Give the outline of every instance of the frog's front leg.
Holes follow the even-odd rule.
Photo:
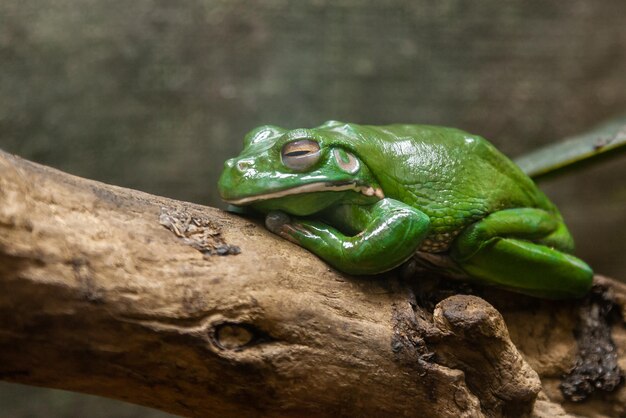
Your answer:
[[[389,270],[399,265],[412,256],[429,231],[430,219],[426,214],[397,200],[384,199],[370,206],[358,206],[344,205],[335,209],[336,213],[327,213],[325,218],[339,222],[343,230],[360,231],[353,236],[347,235],[335,228],[321,221],[305,219],[290,220],[288,216],[281,212],[274,212],[267,215],[266,224],[271,231],[304,247],[340,270],[352,274],[375,274]]]
[[[493,213],[465,229],[456,239],[452,248],[452,256],[459,265],[473,277],[486,283],[535,296],[556,299],[582,296],[590,289],[593,273],[589,266],[579,259],[558,249],[569,251],[572,246],[571,238],[561,220],[547,211],[531,208],[501,210]]]

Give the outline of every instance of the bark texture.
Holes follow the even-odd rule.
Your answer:
[[[548,302],[490,289],[478,289],[432,277],[404,278],[393,272],[379,278],[354,278],[338,273],[307,252],[268,233],[260,224],[222,211],[77,178],[0,152],[0,378],[9,381],[87,392],[142,404],[185,416],[221,417],[370,416],[468,417],[483,416],[565,416],[566,410],[589,416],[625,414],[626,393],[619,384],[625,360],[626,336],[623,325],[626,291],[621,283],[597,276],[594,296],[582,301]],[[600,346],[613,356],[606,356],[592,350]],[[588,400],[584,403],[567,401],[565,397]],[[594,320],[579,321],[591,311]],[[574,387],[570,393],[558,387]]]

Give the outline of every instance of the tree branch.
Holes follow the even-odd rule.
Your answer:
[[[548,398],[576,411],[624,412],[626,396],[622,388],[582,406],[565,402],[557,386],[578,359],[574,335],[582,302],[547,302],[489,289],[473,291],[482,296],[458,295],[458,283],[400,279],[394,272],[378,278],[354,278],[338,273],[307,252],[266,232],[258,223],[214,209],[85,180],[0,152],[0,379],[84,392],[135,402],[181,415],[212,417],[269,416],[516,416],[532,412],[539,417],[564,412]],[[624,310],[626,299],[624,286],[608,279],[597,278],[598,288],[610,305]],[[625,362],[626,339],[621,318],[612,325],[620,361]]]

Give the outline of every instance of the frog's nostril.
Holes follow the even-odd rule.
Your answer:
[[[237,169],[242,172],[248,170],[252,165],[253,164],[249,161],[245,160],[242,160],[237,163]]]

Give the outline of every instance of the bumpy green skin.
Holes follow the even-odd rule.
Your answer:
[[[418,125],[367,126],[331,121],[317,128],[290,130],[269,126],[259,127],[246,136],[244,149],[239,157],[227,161],[218,185],[223,199],[235,205],[248,206],[267,214],[266,223],[270,230],[310,250],[340,270],[354,274],[374,274],[394,268],[417,253],[436,253],[450,257],[461,270],[474,280],[528,294],[548,298],[580,297],[590,289],[593,272],[585,263],[569,254],[573,249],[573,241],[557,209],[521,170],[483,138],[452,128]],[[289,169],[280,158],[283,145],[301,139],[313,140],[319,144],[321,155],[316,164],[303,172]],[[359,161],[358,171],[343,168],[338,154],[344,156],[349,152]]]

